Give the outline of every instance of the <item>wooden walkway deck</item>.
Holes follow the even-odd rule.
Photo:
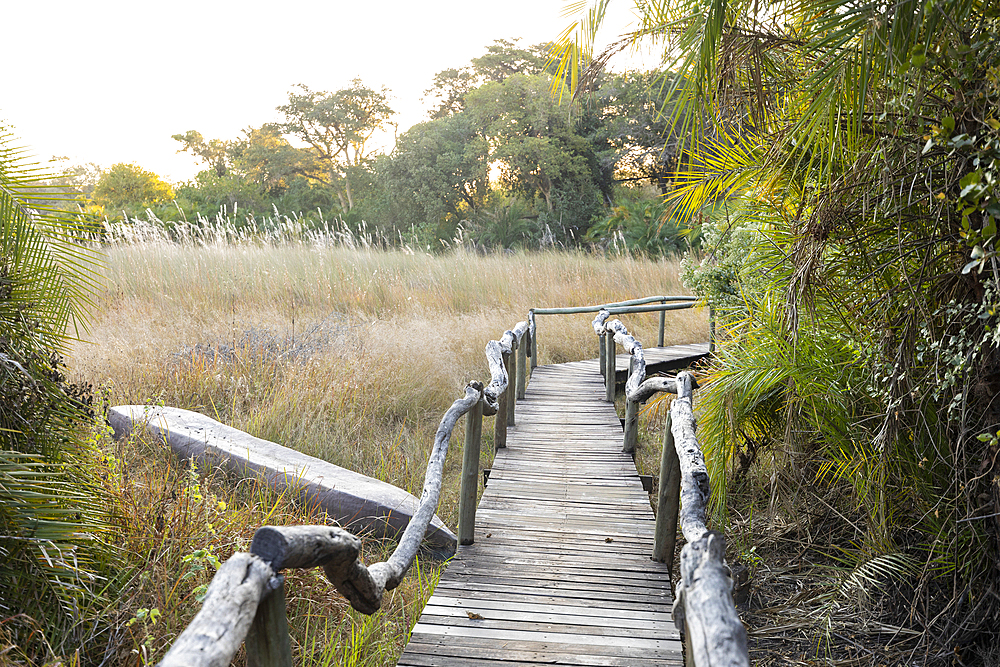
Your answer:
[[[644,353],[648,377],[657,373],[664,373],[690,367],[697,361],[709,355],[709,344],[691,344],[661,347],[644,348]],[[616,382],[623,385],[627,379],[631,355],[624,353],[616,355]]]
[[[665,566],[650,560],[655,519],[630,455],[622,453],[622,428],[612,405],[604,401],[605,390],[596,360],[538,367],[534,370],[523,401],[517,403],[517,425],[508,429],[508,446],[497,454],[490,479],[477,511],[476,544],[459,548],[419,619],[398,666],[501,665],[512,667],[545,664],[570,665],[681,665],[683,648],[671,616],[670,578]]]

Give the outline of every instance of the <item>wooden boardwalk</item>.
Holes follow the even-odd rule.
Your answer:
[[[687,368],[709,354],[709,344],[690,344],[665,347],[654,347],[644,349],[644,356],[646,361],[647,375],[669,372]],[[631,358],[629,354],[625,353],[616,355],[616,380],[620,385],[626,382]]]
[[[509,428],[507,448],[499,451],[477,513],[476,544],[459,548],[418,621],[398,666],[501,665],[512,667],[545,664],[570,665],[681,665],[682,645],[671,616],[670,578],[665,566],[651,561],[654,517],[630,455],[622,453],[622,427],[612,405],[604,401],[605,390],[596,360],[537,367],[533,371],[524,399],[516,404],[517,425]]]

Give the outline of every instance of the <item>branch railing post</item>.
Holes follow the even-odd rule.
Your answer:
[[[463,545],[469,545],[474,543],[475,533],[475,520],[478,496],[479,462],[480,457],[483,411],[483,402],[481,401],[466,414],[466,426],[460,494],[458,533],[458,544]]]
[[[538,355],[537,336],[537,326],[536,315],[533,308],[529,312],[529,336],[530,346],[531,369],[534,370],[537,366]]]
[[[604,335],[598,335],[599,347],[599,365],[601,376],[606,378],[606,340]]]
[[[518,355],[517,352],[519,345],[519,341],[515,338],[513,342],[511,351],[505,360],[508,377],[508,385],[505,392],[507,397],[506,408],[507,408],[506,419],[508,427],[515,425],[516,389],[515,385],[516,369]]]
[[[638,422],[639,402],[630,398],[626,398],[626,406],[624,424],[623,453],[634,454],[637,440],[638,430]]]
[[[616,351],[613,331],[609,331],[604,334],[605,338],[605,350],[606,362],[605,369],[606,401],[614,404],[616,392]]]
[[[657,346],[662,347],[664,346],[665,336],[665,328],[666,310],[660,310],[659,313],[658,341]],[[665,301],[660,302],[664,304],[667,302]]]
[[[484,415],[496,415],[494,422],[494,445],[496,450],[506,447],[508,425],[514,425],[514,403],[516,399],[515,379],[511,372],[512,368],[516,371],[518,345],[526,345],[530,321],[521,321],[512,329],[505,332],[499,341],[495,340],[488,343],[486,349],[492,380],[485,390],[486,404]]]
[[[507,405],[509,394],[509,380],[507,386],[498,396],[498,404],[496,416],[494,423],[494,446],[496,450],[506,447],[507,431],[507,419],[508,409]],[[502,362],[504,370],[509,379],[509,365],[510,353],[505,350],[502,354]]]
[[[277,575],[269,580],[267,588],[271,589],[260,601],[253,621],[245,639],[247,663],[248,667],[292,667],[292,654],[286,612],[283,575]]]
[[[515,379],[516,377],[516,400],[523,400],[525,397],[526,386],[527,380],[527,361],[526,357],[530,343],[530,334],[524,333],[517,346],[516,367]]]
[[[715,312],[714,308],[710,304],[709,311],[710,339],[709,344],[709,354],[714,353],[715,349],[716,335],[716,331]]]
[[[667,413],[664,428],[660,467],[656,519],[652,560],[665,563],[672,572],[676,540],[680,495],[680,468],[671,428],[672,424],[671,415]]]

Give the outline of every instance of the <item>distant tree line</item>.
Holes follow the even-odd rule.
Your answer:
[[[662,202],[677,149],[667,131],[669,76],[661,72],[600,75],[587,94],[575,97],[554,86],[548,44],[521,48],[516,41],[499,40],[466,66],[438,72],[424,98],[430,107],[429,119],[399,134],[390,153],[379,152],[373,142],[396,128],[388,90],[371,88],[357,78],[341,90],[326,93],[298,83],[279,108],[283,121],[248,129],[234,139],[207,138],[194,129],[173,136],[182,150],[199,159],[205,168],[192,181],[172,186],[135,164],[119,164],[99,173],[79,167],[63,184],[80,193],[80,203],[95,220],[146,217],[147,209],[161,221],[212,219],[221,212],[234,221],[295,213],[308,222],[339,217],[350,226],[365,224],[386,239],[413,239],[436,248],[456,240],[489,248],[617,244],[653,255],[685,248],[697,235],[688,234],[691,221],[677,219]]]

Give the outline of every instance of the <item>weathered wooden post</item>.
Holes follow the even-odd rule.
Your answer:
[[[665,310],[660,310],[659,315],[658,343],[658,347],[663,347],[665,338]],[[667,302],[663,301],[660,303],[664,304]]]
[[[634,454],[637,439],[638,423],[639,402],[630,398],[626,398],[626,406],[624,426],[623,453]]]
[[[614,332],[608,330],[605,334],[606,342],[605,344],[606,354],[605,379],[606,383],[606,401],[614,403],[615,399],[616,381],[616,362]]]
[[[498,409],[494,423],[494,441],[495,449],[506,448],[507,424],[507,416],[508,412],[507,403],[510,392],[510,377],[509,372],[510,360],[510,352],[503,351],[501,355],[504,368],[507,375],[507,389],[498,395],[497,400]]]
[[[245,640],[247,663],[248,667],[292,667],[292,655],[286,613],[284,590],[284,575],[278,575],[271,578],[266,585],[264,597],[259,604],[254,618]]]
[[[599,363],[601,376],[606,377],[606,343],[604,335],[598,335],[599,345]]]
[[[680,495],[680,467],[671,429],[673,420],[668,412],[665,422],[661,458],[656,519],[652,560],[665,563],[672,570],[676,540]]]
[[[508,378],[508,385],[505,393],[507,397],[507,425],[511,426],[515,425],[516,387],[517,362],[519,356],[517,352],[520,346],[516,336],[513,340],[510,353],[505,360]]]
[[[529,333],[525,331],[517,345],[516,378],[516,399],[521,400],[525,399],[527,362],[526,356],[531,337]]]
[[[530,349],[531,367],[532,370],[537,367],[538,352],[537,341],[537,323],[535,313],[532,308],[529,312]]]
[[[466,415],[466,428],[460,494],[458,533],[458,541],[460,545],[469,545],[474,543],[475,531],[475,519],[477,502],[483,411],[483,403],[481,399]]]

